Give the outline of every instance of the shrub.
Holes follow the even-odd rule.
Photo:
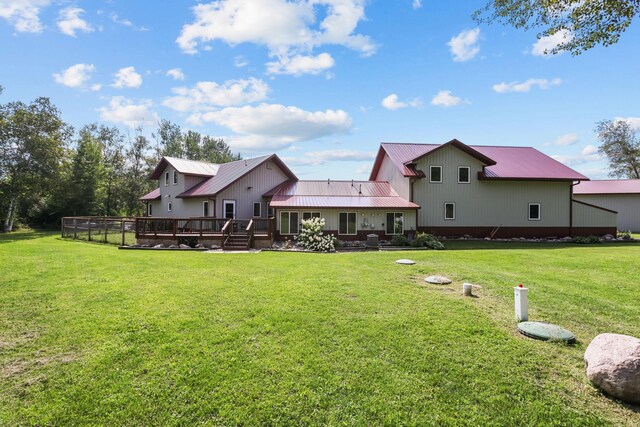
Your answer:
[[[295,238],[298,245],[308,250],[323,252],[331,252],[335,251],[335,238],[331,235],[323,235],[323,228],[325,224],[325,220],[322,218],[310,218],[310,219],[302,221],[302,228],[299,234]]]
[[[630,229],[629,231],[618,231],[617,236],[617,238],[625,240],[631,240],[632,237]]]
[[[182,237],[178,239],[178,244],[184,244],[189,246],[193,248],[198,244],[198,238],[196,237]]]
[[[415,237],[411,243],[411,246],[416,247],[428,247],[437,250],[441,250],[445,249],[444,245],[438,240],[438,238],[430,234],[424,233],[418,233]]]
[[[602,243],[600,237],[593,235],[589,236],[578,236],[573,239],[574,243],[581,244],[598,244]]]
[[[401,235],[396,235],[392,237],[391,241],[391,245],[394,246],[406,246],[410,245],[408,240],[405,236]]]

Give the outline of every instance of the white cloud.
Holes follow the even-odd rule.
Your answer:
[[[168,70],[166,73],[166,75],[171,77],[175,80],[181,80],[179,81],[185,80],[185,75],[181,69],[179,68],[175,68]]]
[[[462,99],[462,98],[452,95],[452,92],[448,90],[442,90],[437,93],[431,100],[431,104],[435,106],[442,106],[446,108],[459,105],[463,103],[468,103],[470,102]]]
[[[219,40],[233,46],[242,43],[253,43],[267,47],[271,56],[276,58],[303,56],[313,57],[312,50],[326,44],[339,45],[352,49],[366,56],[375,53],[376,47],[367,36],[355,33],[358,23],[364,19],[365,0],[221,0],[194,6],[193,11],[195,18],[192,23],[184,25],[176,43],[184,52],[192,54],[197,53],[199,49],[205,50],[209,42]],[[316,22],[316,18],[321,18],[321,22]]]
[[[209,122],[225,127],[239,135],[229,138],[230,146],[233,141],[234,148],[283,148],[297,142],[306,141],[337,134],[343,134],[350,131],[352,124],[351,117],[343,110],[331,110],[311,112],[303,110],[297,107],[263,103],[257,106],[228,107],[221,110],[193,115],[190,119],[190,123]]]
[[[131,28],[137,31],[148,31],[148,28],[141,26],[139,27],[135,25],[129,20],[124,18],[120,18],[117,14],[113,13],[108,17],[114,22],[114,23]]]
[[[381,101],[381,105],[385,108],[391,110],[395,110],[408,107],[417,107],[423,104],[419,98],[415,98],[414,100],[406,102],[399,101],[398,96],[394,93],[386,97]]]
[[[52,0],[0,0],[0,17],[9,22],[17,32],[24,32],[37,33],[42,31],[43,27],[40,21],[39,16],[41,9],[49,5]]]
[[[480,28],[463,31],[453,38],[447,43],[453,56],[453,60],[457,62],[464,62],[472,59],[481,51],[477,44],[480,36]]]
[[[159,118],[157,114],[151,110],[153,105],[151,100],[142,100],[136,103],[132,100],[119,96],[110,98],[109,107],[101,107],[99,110],[101,120],[116,123],[121,123],[133,127],[143,124],[154,124],[158,122]]]
[[[532,88],[537,86],[539,88],[545,90],[553,86],[561,85],[562,81],[559,77],[551,80],[545,79],[533,78],[520,83],[518,82],[512,82],[508,83],[504,82],[497,84],[493,85],[493,90],[498,93],[517,92],[529,92]]]
[[[640,131],[640,117],[627,117],[625,118],[621,117],[617,117],[613,120],[616,121],[624,121],[628,123],[629,125],[633,130]]]
[[[234,66],[238,68],[242,68],[248,65],[249,63],[249,61],[241,55],[237,55],[239,56],[234,57]]]
[[[599,148],[593,145],[587,145],[582,151],[582,155],[589,156],[597,153]]]
[[[335,62],[331,55],[327,53],[322,53],[316,56],[298,55],[292,56],[294,57],[284,56],[281,57],[276,61],[266,63],[268,74],[287,74],[297,76],[308,74],[316,75],[333,67]]]
[[[184,112],[193,112],[205,110],[210,110],[216,107],[225,107],[261,101],[266,99],[270,89],[266,83],[259,79],[252,78],[244,80],[230,80],[220,84],[213,82],[205,81],[196,83],[194,87],[176,87],[171,90],[177,95],[164,100],[163,105],[174,110]]]
[[[560,162],[568,166],[574,166],[586,163],[598,161],[602,159],[602,156],[598,152],[598,148],[592,145],[588,145],[582,149],[580,154],[572,155],[556,155],[550,156]]]
[[[546,145],[564,146],[568,146],[576,144],[579,140],[579,138],[577,134],[571,133],[570,134],[566,134],[559,137],[554,140],[554,141]]]
[[[57,23],[58,27],[62,33],[70,36],[75,37],[77,31],[87,32],[86,33],[94,31],[93,27],[79,16],[85,12],[85,10],[79,8],[69,7],[60,11]]]
[[[142,76],[136,72],[134,66],[122,68],[115,74],[115,78],[114,82],[111,86],[118,88],[135,88],[140,87],[143,81]]]
[[[356,170],[356,174],[361,175],[369,175],[372,169],[373,164],[367,163],[359,166]]]
[[[422,1],[420,0],[413,0],[412,4],[412,8],[415,10],[421,8],[422,6]]]
[[[560,30],[552,35],[539,38],[533,45],[531,50],[531,54],[535,56],[552,57],[551,51],[556,48],[560,45],[564,43],[570,42],[573,38],[573,34],[568,30],[564,29]]]
[[[91,79],[92,74],[95,70],[95,66],[92,64],[76,64],[59,73],[53,74],[54,80],[58,83],[71,88],[81,88],[85,87],[87,82]],[[93,84],[92,91],[94,86]]]
[[[377,156],[375,152],[358,151],[352,150],[342,149],[340,150],[331,150],[311,152],[305,153],[303,158],[283,158],[283,161],[294,166],[322,165],[328,162],[337,161],[354,161],[373,160]]]

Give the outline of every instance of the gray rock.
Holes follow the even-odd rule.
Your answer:
[[[626,402],[635,403],[640,403],[640,339],[626,335],[605,333],[594,338],[585,351],[584,359],[586,364],[587,375],[590,381],[608,395]]]
[[[605,234],[607,235],[602,236],[602,239],[606,241],[616,240],[614,236],[610,234]]]
[[[196,248],[205,248],[206,246],[202,244],[198,243],[195,247]]]
[[[492,239],[489,237],[485,237],[484,240],[490,241]]]
[[[424,279],[425,281],[426,282],[434,284],[449,284],[453,282],[448,278],[443,276],[429,276]]]
[[[152,247],[156,249],[161,249],[165,248],[165,245],[163,244],[159,244]]]
[[[180,247],[177,245],[173,244],[169,246],[169,249],[177,249]]]
[[[179,247],[181,249],[190,249],[190,246],[185,244],[180,244]]]

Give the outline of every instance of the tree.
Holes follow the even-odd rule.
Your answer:
[[[153,185],[148,177],[151,172],[153,160],[149,158],[148,153],[151,147],[149,140],[139,132],[126,152],[127,162],[127,167],[125,175],[125,185],[123,188],[123,194],[126,214],[130,216],[141,216],[141,206],[140,197],[151,190]]]
[[[518,29],[542,28],[542,32],[537,37],[542,37],[558,34],[566,36],[561,43],[547,52],[555,54],[565,50],[577,55],[598,45],[608,46],[617,43],[622,33],[628,28],[632,21],[640,12],[640,0],[491,0],[484,8],[477,11],[473,14],[474,20],[479,23],[498,21]]]
[[[0,193],[3,199],[7,200],[6,212],[4,220],[4,232],[12,232],[17,207],[26,196],[32,197],[44,194],[57,182],[66,147],[72,134],[72,128],[61,119],[59,110],[52,104],[48,98],[40,97],[28,105],[21,102],[12,102],[0,105]]]
[[[182,158],[184,156],[183,135],[180,126],[172,123],[168,120],[162,119],[159,124],[157,135],[153,135],[158,141],[158,145],[156,148],[158,159],[163,156]]]
[[[68,188],[69,189],[67,209],[75,216],[80,215],[97,215],[101,210],[101,189],[105,173],[102,154],[102,144],[92,134],[90,126],[86,126],[80,132],[80,136],[72,162]]]
[[[624,120],[605,120],[598,123],[596,129],[597,137],[601,143],[598,151],[609,159],[610,176],[636,179],[640,179],[640,139],[638,133]]]
[[[240,154],[233,154],[229,146],[220,138],[215,138],[208,136],[204,136],[202,142],[202,160],[218,164],[225,163],[241,159]]]

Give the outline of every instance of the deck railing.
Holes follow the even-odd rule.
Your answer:
[[[164,237],[169,238],[199,236],[200,237],[227,237],[232,234],[247,234],[251,233],[252,236],[264,236],[272,238],[275,227],[275,219],[271,218],[237,219],[213,218],[208,217],[174,218],[142,217],[135,219],[136,238],[153,237],[153,238]]]

